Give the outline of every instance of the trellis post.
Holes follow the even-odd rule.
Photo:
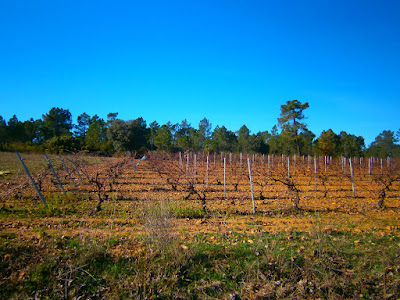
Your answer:
[[[35,189],[39,197],[47,210],[48,206],[45,200],[38,187],[37,188],[37,184],[34,180],[29,171],[27,167],[23,161],[24,160],[20,155],[17,151],[16,154],[20,161],[26,173],[31,181],[31,182]]]
[[[52,165],[50,160],[46,154],[44,154],[44,155],[51,170],[57,181],[61,188],[61,189],[66,196],[66,192],[59,178]]]
[[[248,158],[248,164],[249,176],[251,191],[252,200],[253,210],[253,214],[257,213],[256,212],[255,202],[254,195],[252,179],[251,172],[250,158]]]

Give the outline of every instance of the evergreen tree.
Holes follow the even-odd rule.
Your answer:
[[[171,151],[172,149],[172,135],[167,125],[162,125],[157,131],[157,132],[154,139],[154,144],[157,148],[158,150],[165,151]]]
[[[102,151],[108,153],[107,132],[106,122],[101,118],[96,115],[90,119],[90,124],[88,128],[87,132],[85,136],[85,149],[92,151]]]
[[[47,114],[43,115],[43,121],[42,128],[44,137],[46,140],[53,137],[57,137],[65,135],[71,135],[72,124],[72,120],[71,113],[67,110],[57,107],[53,107]]]
[[[85,139],[86,134],[91,122],[91,118],[89,115],[84,112],[85,113],[83,113],[77,117],[77,125],[75,125],[75,135],[79,137],[83,140]]]
[[[374,142],[372,142],[367,152],[371,156],[381,157],[382,158],[390,156],[399,156],[400,154],[400,146],[395,144],[398,142],[394,132],[389,130],[385,130],[377,136]]]
[[[340,153],[342,156],[349,157],[355,157],[353,156],[361,157],[363,154],[364,149],[365,151],[365,145],[364,138],[360,136],[356,136],[352,134],[348,134],[344,131],[340,131]]]
[[[300,156],[301,152],[300,145],[300,141],[299,134],[307,130],[306,124],[299,122],[305,118],[303,112],[309,106],[308,102],[303,104],[297,100],[293,100],[291,101],[287,101],[285,105],[281,105],[281,111],[280,118],[278,118],[278,123],[282,130],[282,134],[281,134],[284,139],[286,150],[290,155],[292,151],[296,153]],[[295,146],[295,151],[292,150],[292,144],[296,145]]]
[[[225,126],[219,127],[218,125],[214,130],[212,136],[212,141],[211,150],[217,152],[233,152],[236,148],[237,142],[237,138],[234,132],[227,130]]]
[[[315,142],[315,152],[320,155],[325,156],[336,156],[340,154],[340,137],[336,134],[334,133],[332,129],[330,129],[326,131],[323,131],[319,137]]]

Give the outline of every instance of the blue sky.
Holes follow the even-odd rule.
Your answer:
[[[254,133],[271,129],[277,122],[282,104],[289,100],[297,99],[302,102],[309,102],[310,106],[305,112],[309,129],[318,136],[324,130],[332,129],[337,133],[343,130],[364,137],[368,146],[382,130],[399,130],[400,88],[400,1],[254,1],[215,0],[191,1],[130,1],[106,0],[86,1],[64,0],[10,1],[0,0],[0,115],[7,120],[15,113],[21,122],[30,118],[38,119],[53,107],[69,108],[74,119],[83,112],[105,118],[109,112],[118,112],[121,119],[127,120],[143,117],[149,125],[153,121],[179,123],[186,118],[195,128],[203,117],[208,118],[214,127],[224,125],[235,132],[244,124]]]

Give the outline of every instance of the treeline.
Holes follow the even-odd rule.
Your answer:
[[[274,125],[271,131],[264,131],[254,134],[244,125],[236,132],[229,130],[224,126],[216,126],[212,131],[212,125],[209,120],[205,118],[201,120],[195,129],[186,119],[176,124],[168,123],[161,125],[155,121],[148,125],[143,118],[125,121],[118,118],[118,113],[108,113],[106,121],[97,115],[91,116],[85,113],[78,116],[75,125],[68,109],[54,107],[40,119],[35,120],[19,121],[15,115],[6,122],[0,115],[0,151],[40,152],[72,152],[84,150],[110,155],[128,151],[140,153],[150,150],[155,150],[169,152],[186,151],[261,153],[266,154],[347,156],[373,156],[377,157],[400,156],[400,147],[397,143],[400,135],[400,131],[395,132],[388,130],[383,131],[367,149],[363,138],[343,131],[338,134],[330,129],[322,132],[318,137],[308,129],[304,121],[304,110],[310,106],[307,102],[303,104],[297,100],[293,100],[281,105],[281,112],[277,125]]]

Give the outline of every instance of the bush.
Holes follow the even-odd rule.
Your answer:
[[[79,139],[69,136],[62,136],[58,137],[54,137],[47,141],[45,144],[46,149],[53,153],[57,153],[70,152],[78,150],[81,148]]]

